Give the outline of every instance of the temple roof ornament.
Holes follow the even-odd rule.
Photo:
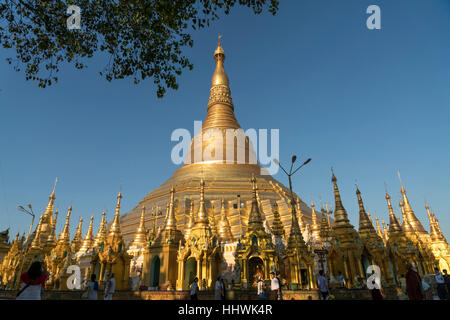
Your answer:
[[[196,221],[195,217],[194,206],[194,202],[191,200],[190,204],[189,219],[187,226],[185,230],[185,239],[188,239],[191,231],[194,226]]]
[[[248,228],[251,229],[264,229],[263,224],[262,218],[259,209],[259,207],[257,199],[257,190],[256,179],[254,175],[252,173],[252,177],[251,179],[253,196],[252,201],[250,215],[249,213]]]
[[[234,240],[231,231],[231,227],[227,216],[227,212],[225,206],[225,201],[222,197],[221,204],[221,216],[218,225],[218,233],[219,237],[222,242],[233,242]]]
[[[79,223],[76,230],[75,234],[72,240],[71,247],[71,251],[74,252],[78,252],[83,242],[82,231],[82,229],[83,217],[80,217]]]
[[[285,235],[285,231],[279,212],[278,204],[275,202],[273,206],[273,220],[271,229],[273,234],[276,236],[282,237]]]
[[[321,241],[320,232],[320,225],[318,221],[317,215],[315,210],[315,206],[314,202],[311,202],[311,207],[312,213],[311,220],[312,218],[311,230],[314,241]]]
[[[58,238],[57,245],[68,244],[70,245],[70,218],[72,210],[72,206],[69,206],[66,218],[65,224],[63,228],[63,230]]]
[[[363,202],[359,188],[357,186],[356,190],[356,194],[358,199],[359,211],[359,228],[358,232],[361,238],[370,246],[377,246],[380,244],[379,240],[381,240],[374,227],[365,210]]]
[[[145,206],[142,206],[142,208],[139,225],[136,231],[136,234],[132,244],[133,245],[137,247],[143,248],[145,246],[146,242],[146,234],[147,234],[145,226]]]
[[[398,173],[399,178],[401,186],[401,191],[405,216],[409,224],[415,232],[425,234],[427,233],[424,228],[420,221],[418,220],[413,211],[409,202],[409,200],[407,196],[406,191],[403,185],[400,177],[400,173]]]
[[[93,222],[94,218],[95,217],[91,216],[89,226],[85,236],[81,247],[79,251],[79,252],[84,253],[92,249],[95,239],[94,241],[93,228]]]
[[[396,232],[401,232],[403,231],[399,222],[396,216],[395,215],[392,207],[390,195],[387,192],[385,197],[387,202],[389,213],[389,234]]]
[[[99,247],[103,244],[106,244],[107,238],[107,228],[106,213],[104,210],[102,213],[102,217],[99,229],[95,237],[94,244],[93,246],[95,247]]]

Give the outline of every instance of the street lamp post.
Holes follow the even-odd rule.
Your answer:
[[[25,254],[27,253],[29,244],[29,240],[34,222],[35,216],[31,204],[26,205],[29,209],[29,211],[22,206],[20,204],[18,207],[19,211],[23,212],[31,216],[32,216],[32,220],[27,237],[25,243],[25,245],[22,250],[22,257],[20,266],[19,271],[14,280],[14,284],[12,285],[16,286],[17,278],[21,275],[23,267],[25,260]]]
[[[294,164],[297,159],[296,155],[292,155],[292,160],[290,168],[289,173],[283,167],[279,162],[278,159],[274,159],[275,164],[279,165],[279,166],[288,177],[289,183],[290,195],[292,203],[292,205],[295,205],[295,200],[293,196],[292,181],[291,177],[301,168],[308,163],[313,159],[309,158],[302,164],[296,169],[293,172],[292,169]]]

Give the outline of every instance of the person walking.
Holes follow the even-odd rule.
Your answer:
[[[226,300],[226,285],[224,280],[222,276],[221,278],[222,288],[222,293],[221,300]]]
[[[108,279],[105,290],[105,296],[104,300],[112,300],[112,296],[115,291],[115,282],[114,275],[115,274],[111,273],[108,275]]]
[[[221,280],[221,276],[219,275],[217,278],[215,285],[215,300],[222,300],[223,290],[223,285]]]
[[[420,277],[418,273],[414,270],[413,271],[412,264],[408,263],[406,264],[407,272],[405,276],[406,280],[406,290],[409,300],[423,300],[424,298],[423,293],[422,282]]]
[[[443,275],[440,272],[438,268],[435,268],[435,278],[437,286],[437,290],[438,294],[440,300],[446,300],[447,298],[447,292],[445,283],[445,279]]]
[[[282,300],[281,285],[281,283],[278,277],[276,277],[274,272],[273,271],[270,273],[271,281],[271,289],[274,294],[275,300]]]
[[[190,287],[190,296],[191,300],[198,300],[198,293],[199,289],[198,284],[198,279],[199,278],[195,277],[193,282],[192,283]]]
[[[265,299],[264,290],[264,282],[263,282],[261,277],[258,277],[257,288],[257,294],[260,299]]]
[[[319,271],[319,275],[317,278],[317,282],[319,290],[324,301],[329,299],[329,290],[327,280],[325,276],[324,275],[324,271],[322,270]]]
[[[89,281],[86,285],[86,289],[88,294],[87,299],[90,300],[97,300],[98,298],[98,291],[99,285],[97,281],[96,280],[96,276],[97,275],[93,274],[91,276],[91,281]]]
[[[43,266],[41,262],[36,261],[31,264],[29,269],[20,276],[20,283],[21,281],[20,289],[16,297],[16,300],[41,300],[41,295],[42,291],[45,287],[45,283],[48,277],[47,272],[43,271]]]

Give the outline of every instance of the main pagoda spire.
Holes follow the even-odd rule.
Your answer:
[[[234,114],[234,108],[231,96],[231,92],[229,86],[229,80],[224,68],[225,53],[221,45],[221,37],[219,34],[218,41],[218,46],[214,53],[214,58],[216,65],[211,81],[210,95],[207,108],[207,115],[203,125],[203,129],[218,128],[229,128],[238,129],[240,126],[237,121]]]

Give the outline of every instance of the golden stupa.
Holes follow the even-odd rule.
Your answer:
[[[263,215],[270,227],[273,221],[273,205],[277,202],[281,219],[289,234],[292,219],[289,207],[289,189],[270,175],[257,162],[250,159],[255,159],[253,148],[248,137],[244,135],[234,113],[234,107],[229,86],[229,80],[224,68],[225,53],[221,45],[219,36],[218,46],[214,53],[215,69],[212,78],[206,118],[202,125],[202,130],[191,140],[191,153],[187,157],[187,161],[165,182],[158,188],[152,191],[133,209],[121,217],[121,224],[123,228],[124,239],[128,242],[132,241],[139,226],[142,207],[147,208],[145,220],[148,225],[155,223],[159,227],[164,224],[166,204],[170,202],[170,193],[171,187],[175,187],[176,216],[177,228],[184,233],[189,221],[190,205],[193,201],[196,211],[199,203],[200,185],[201,177],[205,182],[205,200],[208,214],[213,214],[216,221],[220,221],[221,204],[223,198],[227,209],[233,237],[237,239],[245,233],[252,200],[252,187],[249,182],[253,174],[256,178],[258,183],[258,197]],[[195,159],[194,150],[201,150],[205,152],[206,147],[210,150],[218,150],[222,148],[223,159],[205,160],[201,155]],[[227,142],[226,129],[236,129],[246,141],[239,147],[234,138]],[[311,211],[303,201],[296,196],[303,214],[304,223],[311,223]],[[221,130],[224,139],[211,139],[208,130]],[[227,163],[225,159],[229,149],[234,150],[234,163]],[[245,162],[238,163],[237,158],[239,152],[245,152]],[[196,148],[200,139],[204,140],[201,148]],[[241,203],[240,209],[237,201]]]

